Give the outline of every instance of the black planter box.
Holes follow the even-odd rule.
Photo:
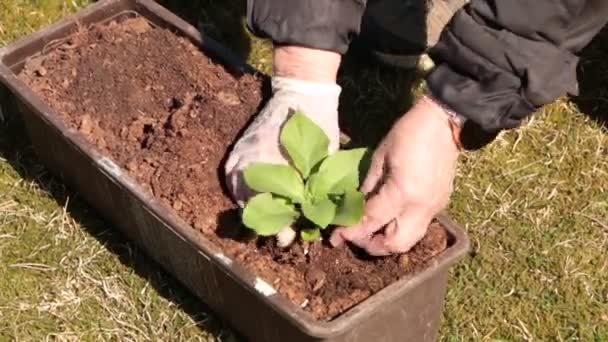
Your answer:
[[[60,22],[50,26],[0,50],[0,91],[5,91],[3,106],[8,102],[15,103],[36,152],[42,162],[53,172],[79,193],[107,219],[145,250],[147,254],[178,279],[197,296],[233,325],[235,329],[253,341],[337,341],[360,342],[403,341],[432,341],[436,339],[443,306],[449,268],[468,251],[469,243],[464,231],[444,215],[438,217],[439,222],[448,230],[449,246],[423,271],[394,283],[330,322],[321,322],[281,296],[268,284],[222,253],[220,249],[202,236],[138,184],[120,167],[108,158],[102,155],[75,130],[67,127],[56,112],[46,104],[25,84],[15,77],[27,58],[41,53],[46,45],[73,32],[78,24],[98,23],[123,15],[140,15],[158,26],[172,29],[176,33],[188,38],[216,61],[237,72],[255,72],[218,43],[204,36],[196,29],[151,0],[108,0],[98,2]]]

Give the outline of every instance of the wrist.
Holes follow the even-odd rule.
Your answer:
[[[438,100],[432,96],[432,94],[427,93],[421,99],[426,102],[430,105],[435,108],[435,111],[439,113],[443,118],[447,120],[447,124],[450,129],[450,133],[453,141],[459,151],[465,150],[464,149],[461,139],[461,135],[466,119],[466,118],[459,114],[453,111]]]
[[[274,71],[274,75],[278,77],[298,79],[299,80],[323,83],[336,83],[337,75],[341,60],[341,55],[334,52],[303,47],[295,46],[277,46],[274,50],[273,61]]]

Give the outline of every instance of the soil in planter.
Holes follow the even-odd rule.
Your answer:
[[[227,253],[270,283],[282,294],[311,313],[318,319],[328,320],[338,315],[405,275],[425,267],[427,261],[446,248],[448,236],[442,227],[432,224],[427,235],[408,255],[383,258],[371,258],[347,248],[335,249],[318,243],[313,245],[297,244],[287,251],[275,249],[273,240],[258,240],[245,235],[233,204],[223,192],[221,169],[227,146],[231,145],[263,102],[263,82],[252,75],[236,76],[214,63],[189,41],[167,30],[153,27],[145,19],[136,18],[112,22],[107,25],[82,28],[64,41],[56,42],[43,57],[28,60],[19,77],[60,114],[68,125],[78,130],[87,140],[122,166],[149,191]]]

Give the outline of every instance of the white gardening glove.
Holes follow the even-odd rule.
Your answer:
[[[242,208],[250,197],[255,194],[244,182],[242,171],[250,164],[261,162],[265,163],[288,164],[287,156],[282,150],[279,143],[280,130],[288,118],[289,114],[295,111],[302,111],[305,115],[322,128],[330,140],[329,152],[333,154],[339,147],[340,131],[338,121],[338,106],[341,87],[331,82],[315,82],[275,76],[272,80],[272,97],[235,145],[227,160],[225,167],[226,181],[229,189],[235,201]],[[290,227],[286,227],[277,235],[279,247],[285,247],[291,244],[296,236],[296,232]]]

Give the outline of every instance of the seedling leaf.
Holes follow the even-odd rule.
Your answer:
[[[336,204],[326,197],[325,199],[312,203],[308,202],[302,203],[302,211],[305,217],[323,229],[327,227],[331,223],[335,216],[336,212]]]
[[[322,200],[327,197],[329,187],[326,183],[325,179],[319,173],[315,173],[309,177],[306,183],[305,188],[306,197],[310,200],[314,201],[318,201]]]
[[[317,227],[313,229],[304,229],[300,231],[300,234],[301,238],[305,241],[312,241],[316,240],[321,236],[320,231]]]
[[[369,167],[371,163],[371,155],[368,149],[362,149],[362,155],[358,160],[357,165],[352,165],[351,173],[336,184],[332,188],[329,192],[332,194],[344,194],[345,192],[358,189],[362,180],[367,174]]]
[[[346,226],[350,226],[358,223],[363,215],[364,205],[364,195],[360,192],[355,190],[351,190],[346,192],[338,203],[338,205],[335,217],[332,222],[333,225]]]
[[[304,201],[304,185],[302,179],[296,170],[289,166],[285,165],[262,163],[254,163],[244,169],[244,178],[247,185],[252,189],[258,192],[263,193],[268,192],[291,199],[295,203],[300,203]]]
[[[359,171],[360,163],[367,150],[363,147],[358,149],[346,150],[339,151],[323,160],[319,168],[319,171],[308,180],[307,191],[315,198],[321,198],[329,194],[344,194],[346,191],[358,189],[359,185]]]
[[[304,179],[308,178],[313,167],[320,161],[328,155],[329,139],[322,129],[318,126],[304,114],[298,110],[284,125],[280,135],[280,143],[287,151],[293,164],[300,172]]]
[[[244,225],[255,231],[258,235],[265,236],[272,236],[278,234],[284,228],[293,224],[299,215],[292,205],[287,204],[285,200],[275,198],[269,193],[263,193],[253,197],[247,202],[242,215]]]

